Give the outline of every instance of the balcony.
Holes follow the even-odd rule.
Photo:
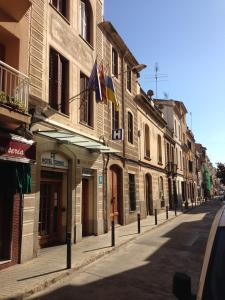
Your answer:
[[[31,4],[30,0],[0,0],[0,8],[1,6],[0,15],[0,22],[19,22],[26,12],[30,6]]]
[[[6,127],[10,129],[14,129],[18,127],[22,123],[30,123],[30,117],[28,114],[28,102],[29,84],[29,80],[27,76],[14,68],[1,61],[0,62],[0,122],[1,126]]]
[[[166,168],[168,175],[173,177],[177,176],[177,164],[176,164],[172,162],[168,162],[166,166]]]

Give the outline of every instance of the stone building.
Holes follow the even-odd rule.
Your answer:
[[[185,185],[183,165],[183,152],[182,145],[183,133],[183,128],[182,124],[186,122],[185,117],[187,110],[182,101],[154,99],[155,103],[163,113],[168,127],[173,133],[173,138],[175,142],[174,153],[174,161],[176,165],[176,178],[175,176],[176,185],[174,185],[174,193],[176,200],[178,206],[182,206],[183,201],[185,201]]]
[[[145,94],[143,90],[140,90],[140,93],[136,96],[135,101],[137,104],[138,130],[139,158],[139,184],[141,213],[143,217],[154,214],[155,208],[159,211],[165,209],[169,203],[168,190],[168,181],[166,169],[166,158],[165,149],[164,134],[166,127],[166,122],[161,111],[155,107],[154,102],[150,97]]]
[[[30,29],[29,25],[30,15],[30,1],[26,0],[15,1],[13,6],[10,1],[2,1],[0,12],[0,180],[1,184],[0,195],[0,269],[4,268],[22,261],[25,254],[27,245],[31,241],[29,233],[30,220],[34,218],[33,209],[33,197],[31,193],[31,164],[35,162],[35,144],[29,129],[31,118],[28,112],[28,98],[29,80],[28,76],[29,64],[29,37]]]
[[[139,167],[138,163],[139,159],[138,148],[138,131],[137,104],[134,100],[137,93],[137,79],[140,71],[144,66],[140,65],[113,26],[110,22],[104,21],[98,25],[103,34],[103,59],[105,66],[105,70],[106,76],[112,76],[115,88],[116,97],[119,104],[119,110],[116,110],[116,106],[110,100],[104,108],[104,138],[109,147],[116,149],[114,153],[106,154],[107,166],[107,191],[105,197],[105,213],[107,221],[106,228],[109,227],[109,224],[113,217],[118,224],[124,225],[136,220],[137,214],[140,210],[139,179]],[[118,140],[112,140],[112,131],[122,130],[122,138]]]

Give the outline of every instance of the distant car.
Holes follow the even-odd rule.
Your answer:
[[[215,217],[209,235],[202,267],[197,294],[196,296],[191,293],[191,278],[187,275],[183,273],[175,273],[173,280],[173,292],[176,297],[180,300],[225,300],[225,206],[223,205]]]

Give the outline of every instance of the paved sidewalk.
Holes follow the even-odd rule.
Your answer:
[[[0,271],[0,299],[23,299],[36,292],[39,291],[69,274],[75,270],[77,270],[85,266],[111,252],[114,251],[123,245],[139,236],[137,232],[137,222],[124,226],[116,226],[116,238],[115,247],[111,247],[111,232],[103,235],[84,238],[81,242],[72,246],[72,270],[66,270],[66,245],[57,246],[55,247],[42,249],[37,257],[23,264],[17,265],[4,270]],[[145,219],[141,220],[141,234],[153,229],[163,223],[168,222],[166,219],[166,213],[162,213],[158,215],[158,225],[155,225],[155,220],[154,216],[149,216]],[[169,211],[169,221],[176,217],[173,211]],[[183,213],[178,210],[177,217]]]

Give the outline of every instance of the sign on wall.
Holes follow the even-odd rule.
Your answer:
[[[120,140],[122,141],[124,137],[124,131],[121,127],[120,129],[113,129],[112,132],[112,140]]]
[[[41,165],[47,167],[57,168],[64,169],[68,169],[68,160],[61,155],[61,154],[53,152],[46,152],[41,155]]]

